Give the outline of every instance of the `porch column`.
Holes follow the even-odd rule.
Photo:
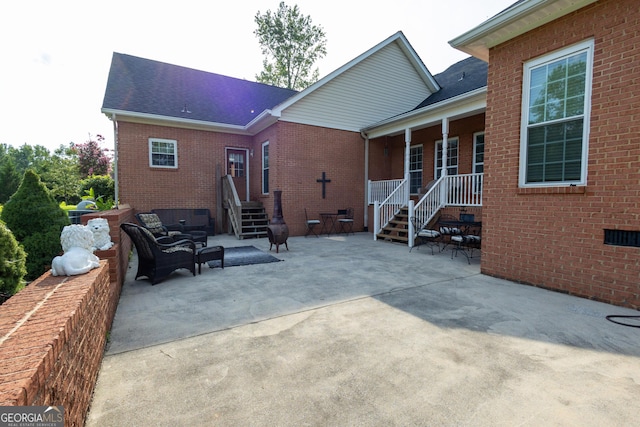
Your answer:
[[[405,152],[404,173],[404,177],[406,184],[405,199],[405,203],[408,203],[410,196],[410,153],[411,137],[412,133],[410,128],[405,128]]]
[[[448,140],[449,122],[448,118],[442,118],[442,138],[443,136],[442,143],[442,163],[443,167],[441,176],[447,176],[447,164],[448,144]]]
[[[446,117],[442,119],[442,170],[441,175],[445,180],[447,175],[448,143],[449,119]],[[441,191],[441,204],[446,206],[447,200],[448,189],[445,183],[445,191]]]

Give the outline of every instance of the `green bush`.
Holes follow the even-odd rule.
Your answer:
[[[115,199],[115,186],[114,181],[109,175],[92,175],[82,180],[80,185],[81,195],[87,195],[93,188],[93,194],[94,200],[100,197],[104,200]]]
[[[24,287],[24,278],[27,272],[26,267],[26,254],[22,246],[18,243],[10,229],[0,220],[0,293],[11,295],[16,293]]]
[[[4,206],[1,218],[13,233],[15,237],[23,246],[27,254],[26,266],[27,270],[27,280],[35,279],[47,271],[53,258],[61,253],[60,235],[63,228],[70,223],[66,212],[61,209],[37,174],[31,170],[27,170],[18,189]]]

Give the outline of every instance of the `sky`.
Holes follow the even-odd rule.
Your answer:
[[[263,56],[254,33],[256,13],[277,10],[280,0],[237,0],[228,2],[197,0],[168,1],[164,0],[111,0],[107,1],[67,0],[21,0],[1,2],[0,15],[0,143],[18,147],[24,144],[45,146],[51,151],[70,142],[83,143],[99,134],[105,138],[104,147],[113,149],[113,125],[100,111],[113,52],[117,52],[253,81],[262,68]],[[438,0],[395,0],[391,2],[373,2],[366,0],[287,0],[287,6],[298,5],[302,14],[311,17],[313,25],[321,26],[326,33],[327,55],[316,63],[322,78],[397,32],[402,31],[429,71],[434,75],[468,56],[450,46],[448,42],[478,25],[511,5],[516,0],[460,0],[453,2]]]

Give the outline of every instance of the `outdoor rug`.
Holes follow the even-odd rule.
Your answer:
[[[283,261],[252,246],[242,246],[240,247],[235,247],[225,248],[224,253],[224,266],[227,267],[247,265],[269,263]],[[208,262],[209,268],[219,267],[221,262],[216,260]]]

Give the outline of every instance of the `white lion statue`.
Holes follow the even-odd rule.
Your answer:
[[[75,224],[64,227],[61,234],[61,243],[64,254],[53,259],[51,272],[53,276],[60,276],[64,275],[68,276],[75,275],[84,274],[95,268],[99,267],[99,258],[93,254],[94,240],[93,233],[88,227]]]
[[[93,246],[94,250],[106,250],[110,249],[113,245],[110,236],[109,231],[109,224],[106,218],[95,218],[88,221],[87,226],[93,234],[94,242]]]

